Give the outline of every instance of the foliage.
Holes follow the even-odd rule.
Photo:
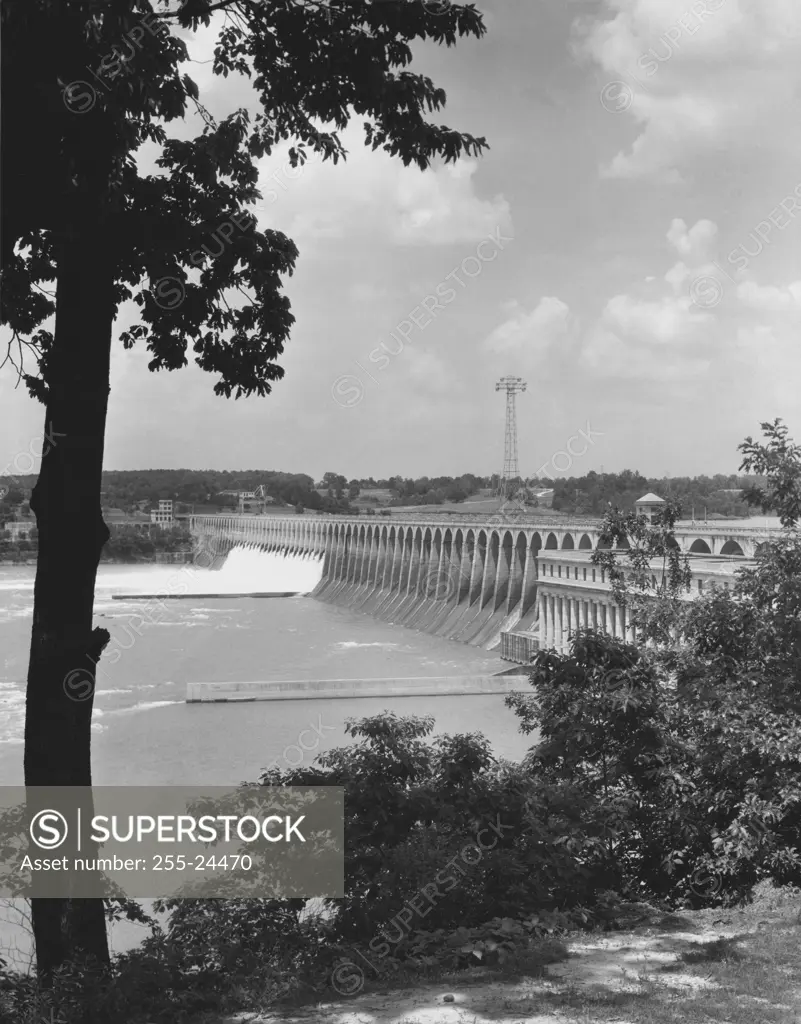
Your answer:
[[[193,539],[189,530],[181,525],[166,529],[157,526],[143,530],[128,526],[110,526],[110,536],[101,555],[102,559],[123,562],[136,562],[152,560],[158,553],[171,553],[192,550]]]
[[[654,647],[638,647],[588,629],[574,634],[567,656],[539,651],[531,670],[531,691],[508,695],[507,702],[536,743],[521,765],[497,760],[482,734],[432,737],[434,719],[381,714],[346,724],[353,744],[321,754],[312,766],[265,772],[261,785],[339,785],[345,788],[346,892],[344,900],[326,900],[318,917],[309,916],[299,902],[194,900],[165,904],[172,914],[165,935],[157,928],[142,950],[116,960],[109,978],[88,987],[93,1003],[121,1022],[136,998],[154,1020],[175,1020],[224,1001],[228,1009],[257,984],[267,1003],[302,984],[321,992],[330,968],[356,944],[386,965],[456,966],[513,956],[534,937],[606,920],[622,900],[647,900],[667,906],[742,900],[760,880],[801,885],[801,542],[795,527],[799,452],[775,425],[766,425],[767,445],[747,441],[749,460],[765,469],[765,495],[787,525],[779,541],[767,545],[753,567],[740,569],[734,589],[699,595],[686,615],[669,603],[656,603],[663,627],[678,633],[668,655]],[[672,570],[676,508],[670,505],[654,526],[613,510],[606,519],[610,543],[627,536],[630,572],[616,577],[624,600],[648,593],[650,560],[661,557],[665,568],[661,594],[672,600],[684,585],[683,566]],[[76,1002],[75,973],[66,967],[54,982],[69,1006]],[[23,1004],[34,983],[16,978],[2,998]],[[613,548],[600,552],[610,571],[620,571]]]
[[[175,370],[186,364],[188,345],[201,369],[218,374],[217,395],[267,394],[284,372],[277,362],[294,319],[280,290],[282,277],[293,272],[298,252],[293,242],[272,229],[258,231],[248,207],[259,199],[257,161],[288,140],[292,166],[303,165],[312,153],[335,163],[347,156],[338,135],[355,115],[363,125],[366,144],[425,170],[437,157],[449,162],[483,152],[487,142],[426,120],[426,114],[443,108],[446,94],[428,78],[407,70],[417,40],[453,45],[459,37],[484,35],[481,16],[471,4],[432,13],[422,4],[368,4],[355,0],[338,4],[336,18],[320,7],[291,0],[256,6],[242,0],[184,0],[176,10],[148,0],[130,0],[102,10],[91,0],[79,0],[53,17],[52,0],[8,0],[3,7],[3,31],[15,44],[8,72],[20,75],[20,89],[5,151],[3,315],[15,335],[26,335],[39,360],[39,374],[24,373],[33,395],[46,399],[55,338],[41,327],[54,311],[54,304],[37,285],[57,279],[55,238],[69,223],[72,205],[40,200],[102,184],[102,206],[115,282],[113,314],[123,300],[134,300],[140,319],[122,334],[123,345],[146,344],[152,356],[150,369]],[[179,68],[189,55],[182,35],[212,25],[212,11],[225,7],[230,17],[218,23],[213,72],[218,76],[239,75],[251,79],[262,105],[255,117],[239,108],[217,122],[201,106],[197,84]],[[80,99],[64,89],[84,63],[107,72],[108,56],[137,33],[137,47],[93,95],[91,106],[71,111]],[[196,108],[206,123],[196,138],[169,138],[164,126]],[[159,174],[141,174],[134,156],[146,143],[156,147]],[[38,124],[39,139],[26,146],[23,124]],[[54,60],[25,63],[36,53],[53,50]],[[226,223],[230,228],[221,247],[215,232]]]
[[[590,905],[593,884],[565,839],[564,827],[574,821],[569,801],[553,805],[551,787],[543,788],[529,767],[496,760],[482,734],[443,736],[428,740],[434,724],[432,718],[402,718],[388,712],[346,725],[356,743],[320,754],[314,766],[282,774],[275,769],[261,777],[264,785],[342,785],[345,790],[346,822],[346,898],[329,902],[332,935],[351,942],[361,940],[395,947],[393,957],[402,955],[410,931],[476,927],[499,914],[517,917],[522,913]],[[414,925],[401,926],[403,907],[422,905],[425,913],[414,914]]]
[[[650,661],[635,647],[591,630],[575,634],[569,656],[561,657],[544,650],[535,659],[531,679],[537,695],[509,694],[507,701],[521,719],[524,732],[538,731],[541,741],[527,756],[526,765],[562,817],[561,840],[576,858],[591,894],[607,888],[637,898],[674,896],[675,883],[671,876],[676,865],[669,852],[685,846],[696,822],[677,813],[686,787],[686,752],[674,743],[669,731],[671,701]]]
[[[460,476],[365,478],[349,481],[342,475],[328,471],[316,485],[309,474],[280,472],[273,470],[151,470],[104,471],[102,487],[105,499],[110,506],[131,510],[135,503],[146,500],[153,505],[165,497],[189,506],[222,505],[236,508],[236,498],[219,494],[226,490],[252,491],[262,483],[276,503],[294,505],[299,502],[309,509],[329,508],[321,491],[330,491],[329,498],[341,498],[349,488],[357,487],[361,490],[380,489],[393,492],[391,503],[397,506],[460,502],[492,486],[492,478],[468,473]],[[751,513],[742,489],[756,486],[761,477],[754,475],[743,477],[718,475],[711,477],[648,479],[636,472],[625,471],[620,474],[599,474],[592,472],[583,477],[537,482],[537,487],[550,486],[554,488],[553,509],[572,515],[602,515],[612,505],[625,511],[633,511],[635,501],[650,489],[679,501],[685,513],[689,513],[694,504],[697,517],[702,516],[705,508],[710,515],[745,516]],[[31,475],[5,480],[29,492],[36,480]]]
[[[714,893],[731,898],[743,895],[760,877],[795,883],[801,878],[801,543],[795,524],[798,518],[801,453],[779,421],[763,425],[768,444],[746,440],[744,467],[765,473],[765,488],[755,500],[778,514],[785,525],[782,537],[765,545],[754,566],[740,568],[732,590],[713,590],[690,603],[678,601],[685,579],[673,535],[674,509],[653,528],[615,510],[607,514],[605,529],[612,541],[629,535],[636,543],[621,555],[634,567],[628,575],[618,568],[619,551],[601,551],[593,558],[617,574],[614,581],[621,601],[651,603],[645,622],[665,648],[628,648],[629,667],[623,673],[625,693],[639,694],[644,676],[637,666],[646,665],[658,716],[652,721],[663,746],[643,778],[630,774],[624,781],[631,809],[623,818],[610,816],[615,844],[633,823],[636,848],[628,853],[627,880],[652,892],[700,897],[698,876],[714,879]],[[596,703],[597,688],[618,646],[608,638],[577,634],[569,658],[540,654],[533,677],[541,697],[536,703],[516,701],[526,729],[538,725],[552,742],[539,750],[539,771],[567,772],[591,808],[604,805],[598,790],[598,757],[606,768],[609,747],[619,736],[628,757],[643,760],[649,749],[635,728],[621,731],[611,705]],[[656,553],[676,566],[666,574],[668,602],[648,592],[648,556]],[[665,854],[661,863],[650,855],[661,847]],[[643,824],[642,811],[650,807],[648,825]],[[618,668],[611,667],[616,689]]]
[[[767,486],[763,488],[752,486],[743,497],[751,504],[760,506],[764,512],[773,512],[779,516],[782,526],[792,529],[801,518],[801,446],[793,443],[787,427],[781,420],[761,423],[761,428],[767,440],[767,444],[756,442],[750,436],[738,446],[744,457],[741,468],[759,474],[766,478]]]
[[[688,556],[682,555],[673,532],[682,512],[681,505],[671,499],[654,512],[652,522],[644,515],[612,509],[605,514],[597,548],[591,556],[592,563],[601,567],[607,575],[615,602],[629,611],[631,624],[637,629],[641,642],[652,642],[665,646],[673,643],[675,621],[681,617],[692,577]],[[626,568],[619,566],[622,558]]]
[[[751,515],[744,491],[758,483],[758,478],[718,474],[714,476],[649,478],[636,471],[625,470],[620,473],[598,473],[590,470],[585,476],[550,480],[542,478],[538,481],[539,485],[554,488],[552,508],[571,515],[603,515],[611,505],[625,511],[633,511],[635,502],[647,492],[655,492],[664,498],[680,502],[688,515],[694,509],[696,518],[711,517],[741,517]]]
[[[32,396],[45,405],[48,432],[68,440],[46,451],[32,500],[41,532],[28,680],[24,761],[26,780],[90,782],[91,701],[73,703],[59,683],[78,652],[96,664],[109,639],[108,630],[90,628],[97,564],[107,533],[101,517],[101,467],[108,406],[110,349],[120,308],[130,302],[135,318],[118,336],[124,348],[146,347],[150,371],[181,369],[190,359],[215,378],[214,393],[225,397],[266,396],[285,374],[279,363],[294,320],[283,287],[300,254],[291,239],[267,226],[257,231],[259,162],[287,142],[292,167],[302,166],[313,153],[335,164],[347,155],[340,136],[356,118],[366,145],[424,171],[435,161],[450,163],[484,152],[487,142],[428,119],[446,103],[446,94],[429,77],[409,70],[418,42],[452,46],[461,38],[484,36],[483,18],[473,5],[384,4],[345,0],[332,7],[293,0],[257,3],[242,0],[129,0],[103,4],[94,0],[3,0],[2,321],[10,329],[9,358]],[[55,905],[33,903],[38,963],[44,974],[63,960],[68,946],[101,951],[107,946],[98,905],[64,901],[63,912],[77,923],[57,937]],[[216,36],[211,73],[253,84],[255,116],[242,106],[214,119],[202,104],[198,84],[182,70],[189,57],[185,38],[203,29]],[[169,136],[168,127],[195,109],[205,125],[200,134]],[[86,83],[87,67],[102,89]]]

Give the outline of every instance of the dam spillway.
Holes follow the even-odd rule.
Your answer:
[[[257,516],[193,516],[190,525],[199,547],[200,564],[219,569],[232,549],[244,546],[291,555],[316,555],[322,562],[322,579],[312,592],[313,598],[366,613],[384,621],[490,649],[499,645],[501,632],[512,628],[533,630],[537,617],[537,553],[543,542],[539,530],[516,530],[514,540],[510,529],[462,527],[428,522],[359,522],[350,518]]]
[[[316,599],[362,612],[381,620],[491,650],[499,649],[503,633],[537,634],[539,645],[564,649],[568,635],[576,626],[592,624],[623,637],[629,628],[611,600],[608,581],[589,567],[589,558],[600,542],[600,520],[539,517],[519,521],[497,516],[463,516],[407,515],[348,517],[310,515],[190,516],[190,528],[197,542],[196,565],[219,570],[232,550],[250,549],[314,560],[320,564],[321,577],[310,594]],[[682,550],[698,557],[750,558],[775,531],[728,524],[711,526],[678,527],[675,534]]]

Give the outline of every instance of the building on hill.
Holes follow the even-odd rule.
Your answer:
[[[357,498],[353,499],[353,503],[357,505],[363,503],[368,504],[373,504],[386,505],[396,497],[395,492],[389,489],[375,488],[362,488]]]
[[[163,527],[173,525],[174,521],[174,517],[173,500],[161,499],[159,502],[158,509],[150,511],[150,521]]]
[[[649,492],[635,502],[635,508],[636,514],[645,516],[648,522],[652,524],[654,514],[660,510],[665,504],[665,500],[651,492]]]
[[[110,528],[115,527],[132,527],[141,530],[150,528],[151,524],[151,518],[141,513],[136,513],[128,514],[124,510],[117,508],[107,508],[103,510],[103,518],[106,524]]]

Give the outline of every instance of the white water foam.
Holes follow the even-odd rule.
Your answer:
[[[200,596],[257,593],[289,593],[308,594],[316,587],[322,576],[323,558],[317,555],[286,555],[262,550],[251,545],[240,545],[231,550],[221,570],[215,571],[190,565],[164,567],[148,566],[141,571],[130,571],[123,574],[106,575],[102,581],[98,580],[98,589],[133,595],[140,594],[179,595],[184,594]]]
[[[222,585],[217,592],[223,593],[250,592],[287,592],[307,594],[314,590],[322,578],[323,560],[319,555],[287,555],[265,551],[248,546],[239,546],[232,550],[220,571],[211,575],[217,577]]]
[[[398,644],[390,642],[378,642],[360,643],[356,641],[344,641],[335,643],[335,647],[340,649],[367,648],[373,647],[385,649],[390,649],[397,648]]]
[[[323,561],[319,555],[286,555],[265,552],[252,546],[240,546],[232,550],[221,570],[214,571],[189,565],[160,565],[102,566],[97,578],[95,612],[114,633],[115,620],[125,621],[138,606],[112,600],[113,594],[170,595],[193,594],[291,593],[308,594],[321,580]],[[6,660],[4,669],[9,673],[20,671],[17,681],[0,679],[0,743],[22,743],[25,708],[23,666]],[[172,602],[178,615],[147,614],[148,626],[208,630],[223,611],[229,615],[242,609],[240,601],[236,607],[210,607],[207,597],[194,602]],[[33,578],[32,574],[25,579],[17,576],[0,579],[0,623],[20,620],[33,614]],[[174,701],[146,701],[123,709],[95,707],[93,731],[104,731],[100,721],[108,716],[166,706]],[[99,689],[97,696],[107,698],[132,693],[130,686],[107,692]],[[137,683],[133,691],[150,690],[161,684]],[[249,625],[234,622],[235,628],[250,629]],[[130,635],[131,644],[122,644],[123,651],[133,644],[134,637]]]

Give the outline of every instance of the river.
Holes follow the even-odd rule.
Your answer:
[[[96,785],[227,785],[256,780],[261,770],[273,762],[286,769],[327,749],[351,742],[344,732],[346,720],[392,710],[400,714],[433,715],[436,733],[483,732],[497,756],[518,760],[535,740],[519,733],[516,718],[499,695],[300,700],[233,704],[185,704],[188,682],[383,678],[490,674],[511,667],[496,656],[476,648],[388,624],[305,596],[269,599],[203,596],[212,593],[310,591],[321,577],[319,560],[235,549],[220,572],[180,566],[104,565],[99,569],[95,606],[96,624],[107,628],[113,637],[100,663],[93,721],[93,777]],[[0,578],[0,785],[22,785],[24,698],[33,602],[34,566],[2,566]],[[30,944],[16,907],[0,907],[0,951],[21,967],[30,959]],[[117,950],[128,948],[142,936],[135,926],[113,928],[110,941]],[[198,597],[152,602],[115,600],[113,594],[158,594],[192,593]]]
[[[205,597],[151,603],[113,600],[113,594],[176,592],[186,583],[191,594],[311,589],[320,577],[319,562],[250,551],[234,551],[220,573],[191,567],[191,577],[176,566],[100,566],[95,607],[96,624],[107,628],[113,637],[100,663],[93,724],[93,770],[95,785],[172,784],[226,785],[256,779],[262,767],[278,758],[290,763],[297,753],[283,754],[311,724],[321,722],[319,746],[306,756],[345,742],[344,720],[392,709],[401,714],[434,715],[438,733],[484,731],[499,756],[520,758],[532,741],[517,732],[517,719],[504,705],[503,696],[372,698],[197,705],[184,703],[187,682],[380,678],[490,674],[511,666],[492,653],[392,625],[306,597],[264,599]],[[0,648],[4,657],[0,679],[0,784],[21,784],[24,687],[30,638],[34,568],[30,566],[0,567]]]

